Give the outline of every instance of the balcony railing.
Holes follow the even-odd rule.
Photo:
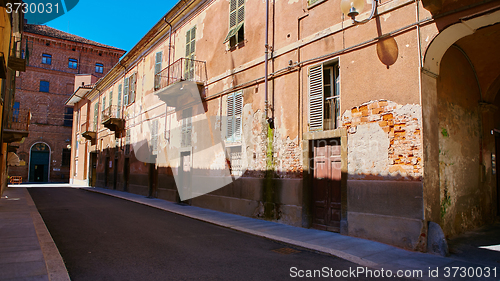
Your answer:
[[[124,125],[123,112],[122,108],[116,105],[111,105],[102,111],[102,123],[104,126],[112,131],[115,131],[116,134],[124,129]]]
[[[204,84],[207,80],[206,63],[205,61],[200,61],[187,58],[181,58],[171,64],[156,74],[155,79],[155,90],[159,90],[180,81],[192,81],[200,84]]]
[[[105,109],[102,112],[102,120],[103,122],[109,119],[113,118],[118,119],[122,119],[122,112],[121,107],[119,107],[116,105],[113,105],[109,106]]]
[[[6,129],[21,131],[28,131],[29,129],[30,122],[31,118],[31,114],[30,110],[24,111],[26,110],[19,110],[14,109],[12,113],[12,117],[9,121],[6,127]]]
[[[10,118],[6,120],[3,132],[3,141],[6,143],[18,142],[29,135],[29,127],[31,119],[31,112],[29,111],[14,109],[11,114]]]
[[[84,132],[88,131],[88,122],[86,121],[81,124],[80,132]]]

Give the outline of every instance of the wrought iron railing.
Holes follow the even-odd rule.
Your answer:
[[[30,110],[24,110],[14,109],[12,112],[11,117],[8,121],[6,128],[7,129],[21,131],[28,131],[31,119],[31,114]]]
[[[123,118],[122,114],[123,112],[119,106],[115,105],[111,105],[102,111],[102,121],[105,121],[111,118],[123,119],[121,118]]]
[[[165,68],[155,75],[155,90],[159,90],[179,81],[192,81],[198,83],[205,83],[207,79],[206,65],[206,61],[200,61],[187,58],[180,58]]]
[[[86,121],[82,123],[81,126],[80,132],[84,132],[88,131],[89,127],[89,125],[88,121]]]

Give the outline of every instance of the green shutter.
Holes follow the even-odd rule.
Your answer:
[[[95,132],[97,132],[97,128],[98,114],[98,105],[99,105],[97,101],[94,106],[94,119],[93,124],[94,122],[93,127]]]
[[[132,104],[135,100],[136,86],[137,72],[136,72],[130,77],[129,78],[129,91],[128,104]]]
[[[223,43],[225,43],[229,41],[232,37],[237,35],[239,30],[243,27],[244,23],[245,13],[245,0],[231,0],[230,3],[229,27],[229,31]]]
[[[124,98],[124,105],[128,105],[129,103],[129,96],[130,90],[129,83],[130,77],[128,77],[124,79],[124,94],[123,92]]]
[[[121,116],[121,106],[122,90],[122,84],[119,84],[118,89],[118,94],[117,111],[117,118],[120,118]]]

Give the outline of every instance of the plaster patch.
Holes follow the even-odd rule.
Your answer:
[[[348,167],[349,173],[358,175],[369,174],[373,174],[388,175],[388,151],[390,143],[389,139],[387,135],[378,124],[372,123],[357,125],[357,131],[348,137]]]

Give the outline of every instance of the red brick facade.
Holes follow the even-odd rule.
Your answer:
[[[27,49],[24,55],[28,61],[26,72],[22,73],[18,78],[15,101],[19,103],[19,114],[26,114],[30,112],[32,116],[29,136],[19,146],[17,152],[21,161],[21,167],[10,167],[9,176],[23,176],[23,182],[34,181],[65,182],[69,181],[69,160],[63,164],[63,150],[68,148],[71,143],[71,119],[73,114],[66,108],[65,103],[74,91],[75,87],[75,74],[91,74],[100,78],[116,64],[125,51],[56,30],[49,27],[28,24],[25,28],[23,44]],[[35,143],[44,143],[50,147],[49,166],[44,168],[44,178],[35,178],[33,167],[30,167],[30,150]],[[69,58],[77,61],[76,68],[69,68]],[[48,92],[41,91],[45,85],[41,85],[41,81],[48,81]],[[97,72],[96,64],[103,64],[103,73]],[[65,125],[65,116],[67,120]]]

